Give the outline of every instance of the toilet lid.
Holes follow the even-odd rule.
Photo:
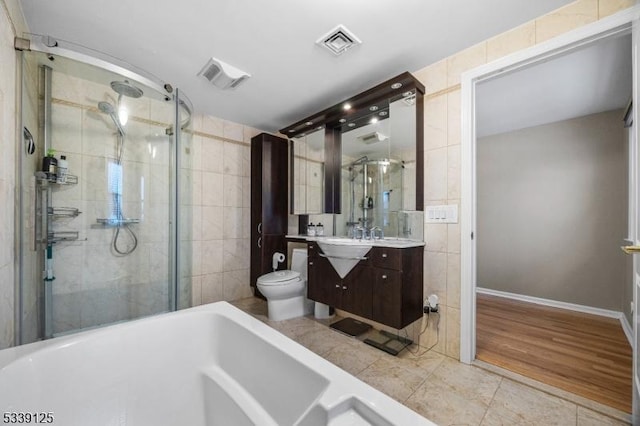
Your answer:
[[[292,280],[300,277],[300,273],[295,271],[289,270],[282,270],[266,274],[258,278],[258,283],[266,285],[276,285],[286,281]]]

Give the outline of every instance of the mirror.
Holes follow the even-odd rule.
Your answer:
[[[370,113],[353,121],[347,121],[340,127],[342,144],[341,169],[341,197],[342,213],[336,216],[336,235],[344,235],[352,237],[357,226],[370,229],[378,226],[387,237],[421,238],[420,229],[410,229],[409,216],[416,208],[416,90],[411,90],[402,93],[400,97],[390,101],[386,99],[369,106]]]
[[[381,228],[385,236],[422,239],[424,195],[423,100],[424,86],[409,73],[405,72],[368,90],[280,130],[292,138],[291,213],[301,215],[328,213],[335,213],[335,235],[351,235],[355,227]]]
[[[324,129],[323,127],[305,135],[301,135],[293,140],[291,145],[292,153],[292,184],[293,196],[291,197],[291,214],[323,214],[324,186],[325,175],[324,154]]]

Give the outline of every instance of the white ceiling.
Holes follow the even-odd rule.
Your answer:
[[[626,107],[632,95],[632,60],[631,35],[625,35],[597,42],[589,46],[539,64],[482,82],[477,86],[476,123],[477,136],[482,137]]]
[[[20,0],[31,32],[51,36],[101,51],[137,66],[182,89],[192,101],[197,111],[269,131],[281,128],[405,71],[414,71],[488,38],[571,2],[572,0],[410,0],[392,2],[376,0],[335,0],[313,1],[275,0],[265,1],[231,0],[197,1],[117,0]],[[196,75],[212,55],[249,73],[253,76],[234,91],[220,91]],[[316,39],[339,24],[343,24],[362,40],[363,44],[336,58],[315,43]]]

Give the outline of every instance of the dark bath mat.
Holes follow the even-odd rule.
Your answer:
[[[351,318],[345,318],[341,320],[333,323],[329,326],[334,329],[350,336],[357,336],[363,334],[371,328],[371,325],[365,323]]]
[[[364,340],[364,343],[386,352],[392,355],[396,356],[407,346],[413,343],[413,341],[384,331],[378,331],[373,333],[370,337]]]

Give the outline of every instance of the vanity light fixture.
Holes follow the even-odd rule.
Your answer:
[[[351,109],[352,108],[351,104],[347,103],[346,102],[343,106],[343,110],[347,111]]]
[[[354,123],[349,123],[348,126],[351,127],[355,127],[356,124]]]
[[[374,105],[373,105],[369,107],[369,110],[373,112],[373,111],[377,111],[379,109],[378,106]]]
[[[339,120],[340,123],[345,123],[346,121],[346,119],[342,118],[340,119]]]
[[[383,117],[388,115],[388,112],[386,111],[381,111],[377,114],[379,114],[379,116]]]
[[[402,87],[402,83],[398,82],[391,84],[391,88],[395,90],[400,88]]]
[[[378,122],[378,119],[374,117],[374,119],[373,117],[370,121],[371,124],[374,124]]]
[[[352,47],[362,43],[356,36],[343,25],[338,25],[327,33],[319,38],[315,43],[323,47],[324,47],[336,56],[340,55]]]
[[[313,122],[312,121],[309,121],[305,122],[306,127],[307,126],[309,126],[313,125]]]

